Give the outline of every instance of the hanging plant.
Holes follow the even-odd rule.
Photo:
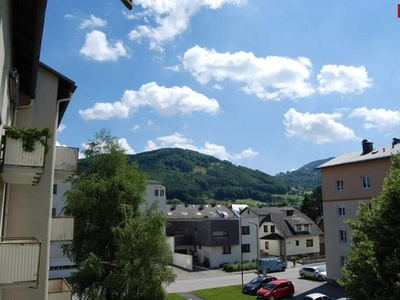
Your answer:
[[[50,147],[48,143],[48,140],[52,135],[50,128],[46,127],[40,130],[35,127],[27,127],[19,128],[12,126],[5,126],[5,135],[10,138],[15,139],[22,140],[22,147],[24,151],[29,152],[34,151],[35,144],[38,140],[45,148],[45,154],[49,153],[48,152]]]

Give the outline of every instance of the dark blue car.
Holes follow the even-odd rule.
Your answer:
[[[249,283],[245,284],[242,290],[243,293],[246,294],[256,295],[258,290],[267,283],[268,283],[273,280],[277,280],[278,279],[272,276],[259,276],[250,281]]]

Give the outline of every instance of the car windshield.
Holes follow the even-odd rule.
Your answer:
[[[322,268],[316,268],[316,271],[321,272],[326,272],[326,270]]]
[[[263,288],[269,290],[273,290],[276,286],[277,285],[273,283],[269,283],[265,285],[264,284]]]
[[[248,283],[252,284],[258,284],[262,282],[264,278],[262,277],[259,277],[255,278]]]

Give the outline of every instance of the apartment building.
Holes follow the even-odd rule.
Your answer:
[[[1,0],[0,5],[0,125],[1,136],[0,217],[0,299],[26,300],[67,299],[71,297],[71,291],[67,283],[62,279],[49,280],[49,260],[51,243],[70,242],[72,235],[73,219],[65,218],[52,219],[52,200],[53,184],[70,179],[76,170],[78,157],[78,148],[56,147],[57,129],[68,106],[76,87],[74,82],[39,61],[46,6],[47,0]],[[49,128],[52,136],[48,138],[43,137],[46,145],[36,142],[30,152],[24,148],[21,139],[15,139],[5,135],[5,126],[13,126],[20,129],[24,127],[41,129]]]
[[[371,204],[372,199],[380,193],[382,189],[382,184],[385,177],[390,168],[391,161],[390,160],[392,155],[400,152],[400,139],[394,138],[391,145],[377,148],[373,148],[373,143],[367,140],[363,140],[359,151],[342,154],[318,167],[320,169],[322,178],[322,189],[325,235],[326,261],[327,275],[329,279],[334,280],[342,276],[341,269],[347,258],[347,252],[350,246],[352,232],[349,226],[343,222],[347,219],[355,219],[359,204],[362,201]]]

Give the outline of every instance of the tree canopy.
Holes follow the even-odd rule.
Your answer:
[[[145,192],[147,181],[147,177],[145,173],[139,170],[136,164],[129,165],[125,153],[115,137],[112,137],[108,131],[104,129],[95,134],[95,139],[88,142],[88,149],[84,151],[86,158],[85,168],[81,171],[77,179],[73,182],[70,190],[66,192],[66,202],[63,213],[75,217],[73,244],[64,246],[64,251],[77,265],[78,271],[72,278],[74,292],[82,299],[98,300],[103,299],[109,300],[136,299],[165,299],[164,285],[173,282],[174,276],[170,267],[171,259],[171,253],[165,238],[164,229],[167,221],[163,213],[157,211],[156,203],[144,211],[140,211],[140,205],[145,203]]]
[[[309,217],[315,222],[317,219],[323,215],[322,193],[322,188],[323,187],[319,186],[313,190],[311,194],[305,194],[305,195],[300,208],[300,211],[305,214]]]
[[[339,283],[345,286],[346,292],[353,300],[370,299],[397,299],[400,294],[400,240],[399,221],[398,217],[400,214],[400,156],[399,154],[392,157],[391,166],[390,170],[383,182],[383,187],[381,193],[373,199],[371,208],[364,202],[360,203],[356,220],[348,220],[346,221],[353,230],[351,247],[348,253],[348,260],[342,269],[344,277],[339,279]]]

